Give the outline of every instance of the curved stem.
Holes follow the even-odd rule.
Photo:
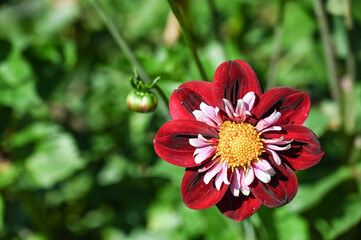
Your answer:
[[[138,60],[135,55],[126,42],[120,33],[111,19],[107,17],[103,10],[97,1],[98,0],[91,0],[92,3],[106,26],[116,42],[125,55],[134,67],[136,68],[137,74],[139,74],[140,78],[146,82],[150,83],[152,81],[146,72],[141,64]],[[169,107],[169,102],[166,96],[163,91],[159,87],[155,85],[154,88],[156,89],[160,96],[166,106],[163,107],[163,111],[165,112],[165,109]]]
[[[193,40],[191,36],[190,30],[185,21],[182,13],[180,9],[175,0],[168,0],[168,2],[171,8],[173,13],[177,19],[184,35],[186,41],[190,49],[192,56],[195,61],[201,76],[204,81],[208,81],[208,79],[206,75],[203,67],[200,60]]]
[[[143,67],[138,60],[135,55],[126,42],[123,37],[117,29],[115,25],[111,19],[107,17],[102,8],[97,1],[98,0],[91,0],[91,1],[101,18],[116,42],[128,59],[136,69],[141,78],[147,82],[151,82],[150,78],[147,74]]]
[[[169,105],[169,101],[165,94],[161,88],[159,86],[155,85],[154,88],[155,89],[156,89],[158,93],[161,98],[166,104],[168,107]]]
[[[325,54],[325,58],[327,70],[329,74],[329,89],[332,97],[334,101],[338,103],[339,106],[341,106],[341,100],[340,87],[338,82],[337,69],[336,61],[334,53],[328,24],[323,6],[321,0],[313,0],[315,13],[319,27],[320,34],[323,42]]]
[[[276,84],[276,78],[278,62],[280,57],[281,52],[282,40],[282,27],[284,11],[285,1],[283,0],[279,0],[278,5],[278,9],[277,16],[274,29],[274,50],[270,60],[268,73],[267,74],[267,79],[266,88],[269,89],[275,86]]]
[[[355,101],[354,90],[356,75],[356,61],[354,52],[355,52],[354,34],[352,14],[352,0],[347,0],[347,11],[345,15],[345,25],[347,30],[348,44],[348,52],[346,62],[346,70],[347,76],[345,80],[348,83],[344,89],[344,102],[345,100],[344,106],[345,110],[344,117],[345,115],[344,124],[346,133],[350,135],[354,134],[356,130],[356,112],[354,111],[355,107]]]

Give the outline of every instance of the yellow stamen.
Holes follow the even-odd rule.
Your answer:
[[[241,167],[245,170],[251,165],[252,161],[258,161],[260,155],[264,152],[263,147],[262,139],[260,137],[261,133],[258,132],[254,126],[248,123],[237,123],[229,121],[225,121],[221,127],[219,133],[219,142],[217,146],[217,152],[213,159],[214,159],[220,156],[221,162],[225,161],[232,170],[237,167]]]

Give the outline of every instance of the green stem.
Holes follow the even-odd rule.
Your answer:
[[[349,0],[347,0],[347,11],[345,17],[345,25],[347,29],[348,43],[348,53],[346,61],[346,67],[347,77],[345,81],[348,83],[346,89],[344,89],[345,93],[344,94],[344,99],[345,103],[344,104],[345,111],[344,118],[345,130],[347,134],[351,135],[355,133],[356,125],[356,112],[353,110],[355,109],[354,90],[356,75],[356,61],[354,53],[355,46],[354,41],[354,34],[352,14],[352,2]]]
[[[150,83],[152,81],[146,72],[141,64],[138,60],[135,55],[126,42],[120,33],[111,19],[107,17],[103,10],[97,1],[98,0],[91,0],[92,3],[106,26],[116,42],[125,55],[134,67],[136,68],[137,74],[139,74],[140,78],[146,82]],[[155,88],[166,105],[167,109],[169,105],[169,102],[166,96],[162,90],[157,86],[153,87]]]
[[[354,139],[352,145],[352,149],[351,147],[350,154],[348,160],[352,174],[354,178],[357,183],[359,188],[359,192],[361,193],[361,170],[360,166],[361,148],[361,135],[357,135]]]
[[[142,79],[147,82],[151,82],[151,80],[131,49],[130,48],[126,42],[123,37],[117,29],[115,25],[111,19],[107,17],[102,8],[97,1],[98,0],[91,0],[91,1],[101,18],[104,23],[113,37],[114,39],[128,59],[136,69],[138,74],[141,78]]]
[[[165,94],[161,88],[159,86],[155,85],[154,87],[163,101],[167,104],[168,107],[169,105],[169,101]]]
[[[282,40],[282,27],[284,11],[285,1],[283,0],[279,0],[278,5],[278,11],[274,29],[274,50],[270,60],[268,73],[267,74],[267,84],[266,88],[269,89],[275,86],[276,84],[276,78],[278,63],[280,56],[281,52]]]
[[[203,67],[197,53],[196,47],[192,38],[190,30],[185,21],[182,13],[180,9],[175,0],[168,0],[168,2],[171,8],[173,13],[177,19],[179,23],[183,33],[186,41],[190,49],[192,56],[195,61],[201,76],[203,80],[208,81],[208,79],[206,75]]]
[[[341,106],[341,100],[340,87],[338,81],[336,60],[334,54],[329,28],[324,9],[321,0],[313,0],[315,13],[319,27],[320,34],[323,42],[325,54],[325,58],[327,69],[329,76],[329,89],[333,100],[338,103],[339,106]]]

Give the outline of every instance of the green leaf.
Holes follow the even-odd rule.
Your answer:
[[[334,239],[343,234],[358,224],[361,220],[361,200],[360,202],[361,196],[359,195],[355,194],[338,205],[337,208],[333,208],[335,211],[335,215],[330,219],[318,219],[316,222],[316,226],[320,232],[321,232],[325,239]]]
[[[110,157],[100,171],[97,177],[97,182],[102,186],[113,184],[114,184],[122,180],[125,174],[131,170],[135,170],[133,166],[132,165],[128,163],[127,159],[122,156],[118,156],[117,155]]]
[[[314,131],[315,134],[319,137],[323,135],[327,129],[328,125],[330,121],[328,117],[321,112],[321,111],[314,107],[311,107],[308,118],[307,119],[304,125]]]
[[[285,206],[290,212],[302,212],[320,203],[326,194],[343,182],[352,177],[351,171],[349,167],[344,166],[337,169],[318,181],[311,184],[303,184],[299,185],[299,189],[297,194],[293,201],[289,205]]]
[[[282,240],[290,240],[288,239],[297,240],[304,240],[309,239],[309,227],[308,223],[305,218],[304,218],[300,215],[293,213],[288,212],[285,208],[280,208],[275,211],[275,215],[274,215],[276,223],[273,225],[276,227],[277,235],[277,239]]]
[[[17,165],[9,161],[8,162],[4,162],[0,163],[0,189],[4,188],[12,184],[17,178],[19,173]]]
[[[347,0],[328,0],[326,4],[326,8],[328,12],[334,15],[344,16],[346,15],[348,10],[347,9]]]
[[[9,142],[10,146],[15,149],[19,148],[23,148],[27,146],[32,146],[33,151],[26,157],[25,162],[26,175],[31,181],[34,187],[44,188],[48,188],[73,174],[77,170],[84,166],[85,162],[80,156],[75,142],[71,135],[62,131],[57,125],[48,123],[39,122],[31,125],[23,130],[18,132]]]
[[[60,181],[72,175],[77,170],[83,167],[85,162],[80,158],[79,153],[73,138],[69,135],[65,133],[53,133],[40,141],[35,148],[35,152],[26,159],[26,169],[28,174],[36,186],[42,188],[49,188]]]
[[[7,59],[7,60],[0,64],[0,79],[6,83],[10,86],[17,87],[24,83],[25,82],[30,78],[31,78],[32,73],[31,68],[27,61],[18,53],[17,52],[13,52]]]
[[[3,230],[4,224],[5,206],[5,204],[3,200],[2,195],[0,195],[0,231]]]

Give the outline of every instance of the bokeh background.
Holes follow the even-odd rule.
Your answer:
[[[218,0],[172,1],[182,14],[189,37],[186,41],[167,0],[1,0],[0,5],[0,240],[47,240],[98,239],[102,240],[149,239],[195,239],[276,239],[280,240],[307,239],[361,239],[361,79],[360,75],[361,47],[361,1],[355,0]],[[241,59],[251,63],[266,90],[274,86],[291,86],[309,93],[312,103],[310,115],[305,125],[318,135],[325,151],[322,161],[316,167],[297,173],[300,188],[294,200],[284,207],[273,209],[263,207],[252,217],[239,223],[225,217],[214,207],[199,211],[188,209],[182,202],[180,188],[183,170],[160,159],[154,152],[152,141],[157,129],[170,119],[166,104],[159,98],[159,105],[155,112],[146,114],[131,112],[125,104],[126,95],[132,90],[128,80],[133,74],[134,65],[119,46],[103,20],[109,21],[123,38],[150,78],[162,77],[158,85],[168,97],[181,83],[192,80],[212,79],[216,67],[225,60]],[[201,76],[190,47],[196,50],[206,76]]]

